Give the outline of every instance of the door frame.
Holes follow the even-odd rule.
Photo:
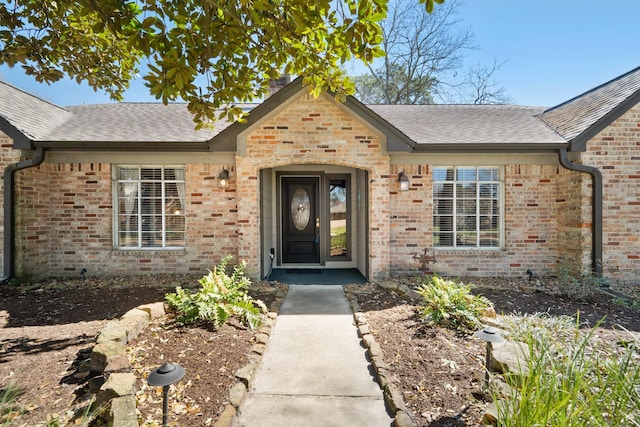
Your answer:
[[[276,222],[277,244],[277,266],[294,266],[298,268],[324,266],[326,262],[326,257],[322,248],[324,239],[323,232],[324,216],[323,207],[326,202],[323,192],[325,173],[321,171],[287,172],[282,171],[276,171]],[[283,188],[284,182],[283,178],[313,178],[318,180],[318,187],[316,196],[317,210],[318,217],[320,218],[319,250],[319,263],[284,263],[283,260],[283,239],[283,223],[284,219],[283,210],[285,207],[283,204]],[[315,217],[311,219],[315,224]]]
[[[283,263],[295,265],[321,265],[321,257],[323,237],[323,229],[321,220],[322,214],[320,195],[322,186],[321,177],[317,176],[281,176],[279,182],[282,196],[280,210],[281,239],[280,252]],[[292,197],[297,193],[301,188],[307,195],[309,205],[306,220],[302,229],[298,228],[298,224],[295,224],[292,201]],[[300,204],[297,209],[300,210]]]
[[[311,164],[307,165],[291,165],[262,169],[260,173],[259,198],[261,275],[266,278],[272,269],[311,269],[318,268],[345,269],[354,268],[367,278],[369,273],[369,193],[369,174],[367,170],[346,166]],[[282,176],[299,177],[320,177],[320,193],[319,191],[321,224],[326,232],[324,239],[328,241],[320,253],[320,264],[282,264],[282,207],[281,180]],[[338,259],[329,259],[330,245],[330,217],[328,183],[331,177],[349,176],[350,201],[349,212],[350,232],[349,257]]]

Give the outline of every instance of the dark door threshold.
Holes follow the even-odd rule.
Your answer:
[[[285,269],[274,269],[266,280],[275,281],[286,284],[307,285],[335,285],[362,284],[368,282],[357,269],[297,269],[287,268]]]

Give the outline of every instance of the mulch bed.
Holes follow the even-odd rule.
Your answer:
[[[432,327],[419,320],[416,314],[417,301],[398,293],[384,292],[369,285],[358,289],[354,295],[366,317],[376,339],[381,346],[387,363],[400,386],[406,406],[416,426],[443,427],[460,427],[479,426],[488,398],[481,390],[484,377],[485,343],[476,338],[439,327]],[[547,313],[553,316],[569,316],[578,319],[584,328],[592,327],[600,322],[598,336],[602,339],[616,340],[618,335],[610,332],[625,329],[636,332],[640,338],[640,312],[614,303],[614,299],[606,294],[598,292],[581,301],[571,299],[555,294],[555,278],[533,284],[526,280],[463,278],[464,283],[477,283],[473,293],[483,295],[492,301],[498,314],[522,314]],[[409,280],[409,285],[417,284]]]
[[[29,288],[0,287],[0,389],[6,388],[13,378],[22,391],[17,407],[8,415],[16,426],[46,425],[47,420],[58,418],[63,425],[81,417],[86,404],[87,383],[72,377],[79,358],[85,356],[94,343],[95,335],[106,322],[141,304],[162,301],[165,293],[174,289],[176,285],[193,286],[198,282],[194,277],[143,276],[138,278],[109,278],[48,281]],[[355,295],[400,387],[409,412],[418,426],[477,426],[485,398],[479,391],[484,372],[484,342],[445,329],[429,327],[416,318],[416,301],[398,293],[385,291],[372,284],[359,286]],[[254,333],[233,322],[217,330],[205,325],[184,328],[168,318],[150,326],[129,348],[134,371],[139,379],[138,401],[141,421],[150,426],[160,424],[162,402],[160,390],[146,387],[145,379],[151,369],[167,361],[181,364],[186,370],[185,379],[172,388],[171,425],[200,426],[214,423],[227,401],[228,387],[235,382],[235,371],[247,363]],[[576,301],[553,294],[553,282],[544,282],[533,291],[525,280],[476,279],[477,291],[493,301],[498,313],[524,313],[547,312],[552,315],[580,316],[580,320],[593,325],[604,318],[601,328],[606,331],[621,327],[640,332],[640,315],[638,311],[614,303],[612,297],[599,293],[584,301]],[[274,284],[263,284],[252,291],[254,296],[269,304],[275,299]]]

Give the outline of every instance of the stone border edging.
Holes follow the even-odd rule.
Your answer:
[[[90,362],[90,373],[98,374],[89,380],[89,388],[95,395],[95,399],[91,409],[105,408],[101,416],[110,425],[129,427],[139,426],[136,411],[135,389],[136,379],[131,367],[126,351],[126,346],[146,328],[154,320],[166,314],[163,302],[141,305],[128,311],[118,319],[109,321],[101,330],[96,337],[96,344],[91,351]]]
[[[263,355],[277,317],[280,305],[284,298],[276,293],[276,297],[268,312],[263,324],[254,336],[255,344],[250,348],[249,363],[237,371],[235,375],[238,380],[229,390],[229,402],[218,419],[214,424],[214,427],[231,427],[235,418],[239,408],[247,395],[255,375],[256,370]]]
[[[255,335],[256,343],[252,346],[248,364],[238,370],[235,375],[238,380],[229,390],[229,402],[216,422],[213,427],[231,427],[239,408],[246,396],[253,380],[262,355],[263,355],[277,317],[277,307],[271,307],[271,311],[267,313],[266,319]],[[276,300],[275,306],[280,303]]]
[[[383,391],[384,399],[387,406],[388,410],[392,412],[395,427],[414,427],[415,425],[406,409],[402,395],[398,387],[393,383],[397,382],[389,370],[389,366],[385,363],[381,347],[376,341],[368,326],[365,315],[360,309],[360,306],[352,296],[348,295],[349,300],[358,332],[361,339],[367,350],[373,366],[375,370],[379,385]]]
[[[137,379],[133,373],[126,351],[126,346],[149,326],[150,322],[166,315],[164,301],[139,306],[128,311],[118,319],[111,320],[101,329],[96,338],[96,344],[91,351],[90,361],[80,371],[84,376],[94,375],[89,381],[89,388],[96,397],[91,409],[97,409],[104,405],[104,411],[100,417],[110,425],[121,427],[139,427],[136,411],[136,383]],[[273,326],[282,297],[277,297],[260,328],[254,335],[256,342],[251,348],[250,363],[235,373],[239,381],[229,390],[229,403],[214,425],[216,427],[230,427],[238,408],[246,395],[259,361],[264,351]]]

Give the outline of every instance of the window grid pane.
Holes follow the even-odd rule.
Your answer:
[[[117,168],[116,174],[115,191],[117,199],[115,205],[117,209],[115,225],[117,229],[115,236],[117,247],[130,249],[141,248],[155,248],[184,247],[186,232],[184,205],[185,184],[184,179],[184,168],[180,167],[146,166],[122,166]]]
[[[501,211],[500,207],[501,189],[500,175],[498,167],[436,167],[433,171],[433,241],[435,247],[499,247],[501,239]]]

